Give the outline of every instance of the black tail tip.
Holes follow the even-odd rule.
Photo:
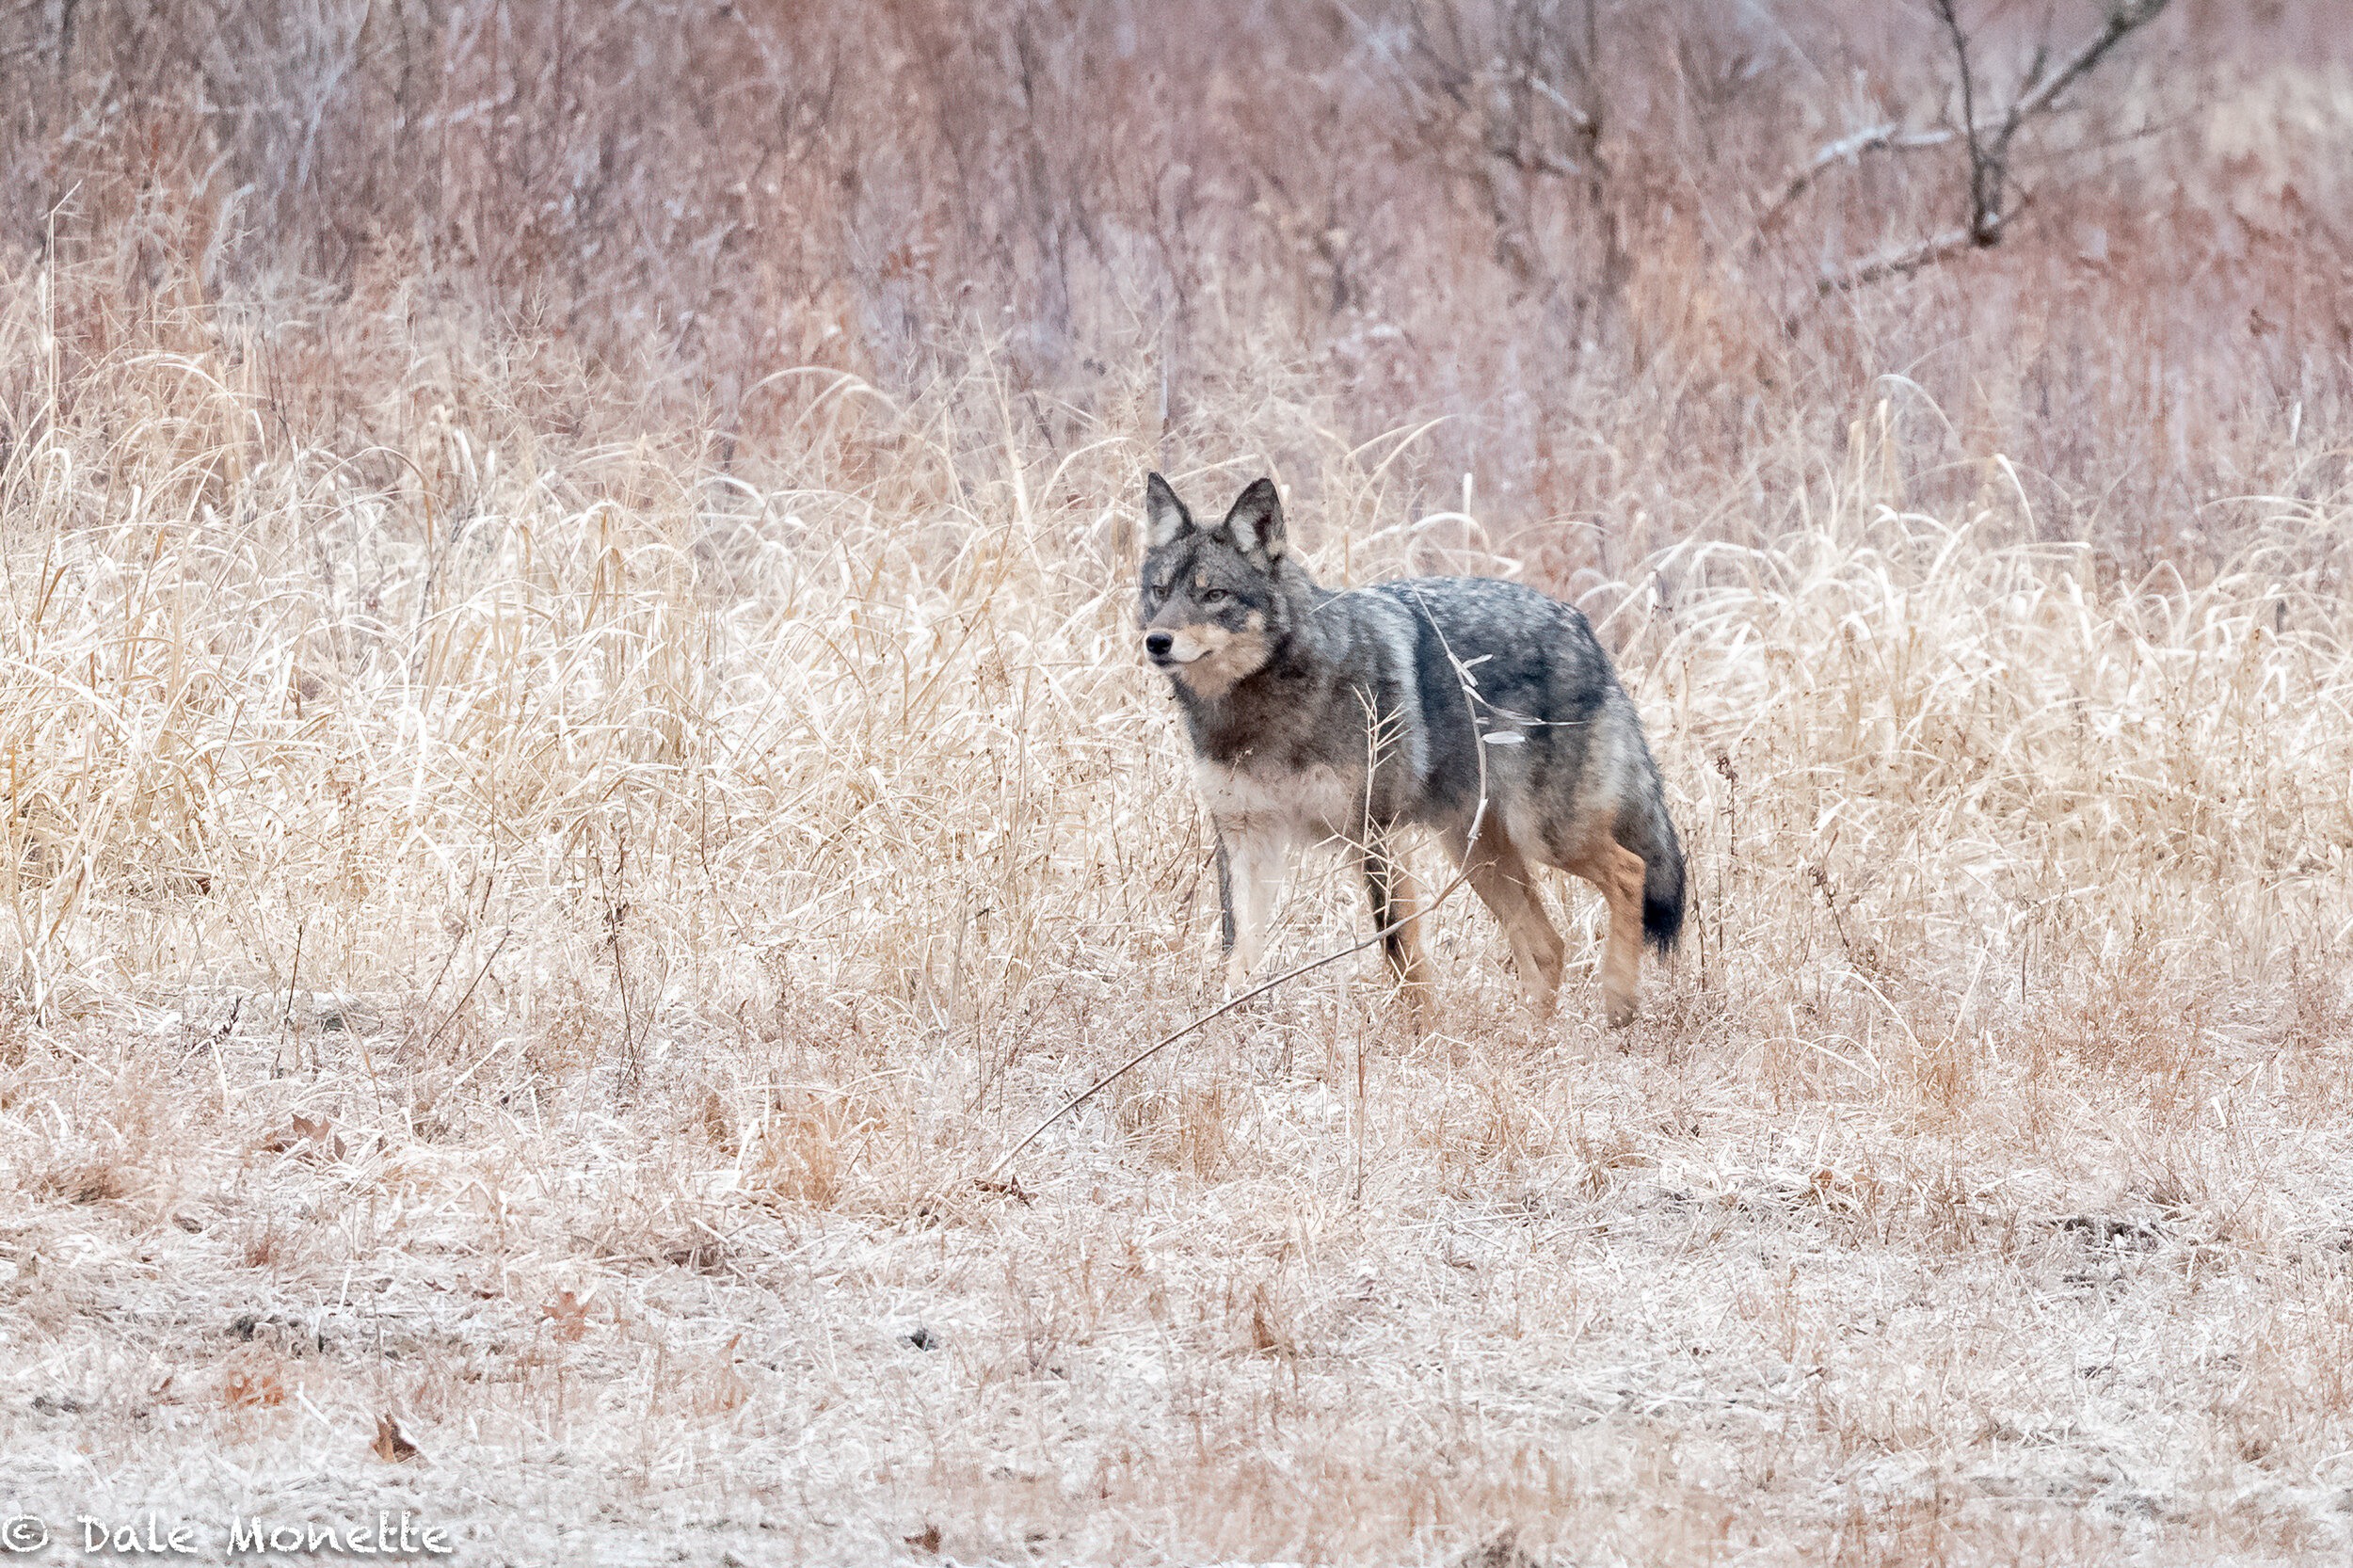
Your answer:
[[[1672,952],[1677,946],[1685,916],[1685,899],[1679,880],[1672,894],[1646,893],[1643,905],[1643,932],[1647,945],[1662,955]]]

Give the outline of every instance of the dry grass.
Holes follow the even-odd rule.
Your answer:
[[[1944,518],[1968,510],[1977,459],[2009,453],[2046,536],[2097,540],[2137,573],[2166,562],[2195,577],[2260,516],[2232,498],[2334,492],[2353,434],[2352,54],[2337,0],[2181,0],[2035,120],[2005,156],[2022,212],[2000,244],[1886,286],[1822,296],[1820,276],[1951,231],[1966,215],[1969,170],[1959,144],[1830,161],[1786,203],[1791,173],[1875,125],[1930,135],[1962,113],[1950,48],[1927,0],[1367,0],[1318,9],[1168,0],[1146,6],[642,0],[627,10],[547,0],[321,0],[292,6],[84,0],[0,10],[0,65],[25,88],[0,106],[0,266],[49,260],[104,287],[62,294],[68,374],[127,341],[126,317],[209,305],[251,323],[265,421],[404,445],[431,408],[384,406],[410,368],[354,355],[375,321],[461,323],[427,352],[498,360],[489,395],[528,406],[536,436],[696,437],[757,464],[793,454],[824,364],[899,397],[952,395],[981,324],[1022,446],[1069,449],[1103,421],[1223,457],[1238,444],[1312,468],[1320,445],[1295,424],[1252,423],[1276,364],[1344,410],[1351,440],[1441,417],[1385,473],[1402,509],[1439,510],[1473,472],[1491,525],[1541,532],[1549,567],[1625,580],[1646,553],[1694,535],[1739,538],[1840,441],[1861,387],[1891,373],[1904,386],[1891,433],[1923,505]],[[1988,114],[2098,30],[2105,0],[1961,0]]]
[[[716,466],[698,433],[603,442],[545,414],[592,382],[546,346],[472,357],[381,318],[338,350],[378,368],[400,447],[284,418],[257,329],[222,312],[151,313],[66,375],[56,273],[9,284],[0,358],[17,380],[0,628],[14,999],[0,1036],[0,1165],[18,1200],[0,1233],[0,1430],[14,1505],[44,1513],[338,1519],[404,1506],[460,1528],[467,1560],[1105,1560],[2084,1562],[2324,1560],[2347,1548],[2353,1480],[2353,1216],[2345,1116],[2353,1011],[2338,975],[2353,929],[2353,644],[2345,497],[2249,503],[2264,522],[2196,585],[2050,542],[2001,457],[1981,453],[1973,503],[1920,515],[1881,406],[1736,544],[1696,538],[1576,589],[1625,659],[1686,826],[1698,898],[1689,944],[1629,1036],[1593,1028],[1593,901],[1564,888],[1588,978],[1546,1030],[1515,1012],[1484,917],[1450,905],[1436,927],[1444,1028],[1405,1036],[1369,962],[1320,972],[1138,1074],[1039,1141],[1002,1191],[968,1179],[1064,1094],[1206,999],[1215,898],[1168,708],[1128,648],[1129,498],[1160,436],[1146,387],[1110,399],[1078,443],[1048,451],[993,359],[912,400],[841,379],[810,399],[759,481]],[[1459,517],[1419,517],[1323,403],[1269,399],[1200,451],[1314,453],[1309,544],[1332,580],[1429,567],[1529,572]],[[1282,914],[1280,957],[1337,944],[1359,916],[1333,867],[1309,866]]]
[[[347,1523],[405,1508],[457,1533],[462,1561],[2019,1563],[2341,1561],[2353,1547],[2353,515],[2343,30],[2324,0],[2184,0],[2017,152],[2035,206],[2000,247],[1875,291],[1818,296],[1821,268],[1952,223],[1949,155],[1840,165],[1780,216],[1759,208],[1824,143],[1882,120],[1923,130],[1953,113],[1928,8],[1598,0],[1583,42],[1576,5],[1382,0],[1325,19],[1206,8],[641,6],[627,14],[517,0],[232,8],[161,0],[0,15],[0,1512],[191,1523],[216,1557],[231,1516]],[[1636,690],[1691,856],[1694,918],[1630,1033],[1596,1029],[1597,901],[1560,885],[1574,960],[1561,1021],[1530,1026],[1466,896],[1434,921],[1440,1028],[1410,1036],[1370,956],[1327,968],[1211,1026],[1047,1130],[1000,1184],[972,1179],[1074,1091],[1213,1000],[1215,887],[1171,708],[1132,650],[1133,497],[1147,466],[1203,494],[1271,468],[1327,582],[1439,570],[1516,574],[1586,607]],[[1280,910],[1274,964],[1354,940],[1362,912],[1336,864],[1309,862]],[[1997,82],[2091,10],[1964,4]]]

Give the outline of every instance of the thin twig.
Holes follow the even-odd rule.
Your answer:
[[[298,923],[291,968],[286,984],[286,998],[280,1027],[280,1047],[281,1050],[289,1030],[298,981],[299,964],[308,920],[307,914]],[[300,1065],[300,1044],[297,1036],[295,1042],[295,1065],[298,1069]],[[273,1076],[276,1069],[277,1052],[273,1052]]]
[[[429,1016],[430,1009],[462,943],[472,928],[469,924],[453,934],[451,943],[420,1006],[421,1014]],[[493,840],[493,861],[488,881],[494,884],[498,872],[497,858],[498,843]],[[489,894],[489,884],[486,883],[482,904],[486,911]]]
[[[1141,1050],[1056,1109],[1020,1141],[990,1165],[978,1179],[987,1181],[998,1179],[1007,1165],[1054,1124],[1136,1066],[1229,1011],[1296,978],[1359,952],[1382,941],[1425,911],[1417,908],[1354,944],[1316,958],[1233,998]],[[1433,912],[1469,878],[1467,870],[1462,872],[1427,906]]]
[[[1977,246],[1976,237],[1964,228],[1945,232],[1915,245],[1883,252],[1838,268],[1826,268],[1816,283],[1819,295],[1854,289],[1896,277],[1907,275]]]
[[[470,983],[454,1003],[442,1021],[424,1041],[419,1055],[428,1054],[432,1047],[461,1012],[511,937],[512,930],[510,926],[504,931]]]

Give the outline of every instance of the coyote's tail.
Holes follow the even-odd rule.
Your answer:
[[[1646,943],[1662,954],[1675,948],[1687,910],[1686,866],[1679,840],[1665,803],[1663,789],[1654,764],[1641,770],[1645,777],[1640,797],[1619,815],[1617,837],[1623,845],[1639,856],[1644,863],[1643,900],[1643,927]]]

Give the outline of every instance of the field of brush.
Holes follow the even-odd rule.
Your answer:
[[[997,1182],[978,1178],[1076,1089],[1214,1001],[1214,882],[1170,703],[1131,646],[1134,497],[1153,447],[1113,423],[1061,454],[1023,440],[983,367],[955,406],[902,406],[840,376],[811,393],[782,487],[737,480],[681,441],[570,448],[488,405],[430,410],[408,451],[287,446],[233,332],[122,350],[6,457],[0,710],[10,805],[0,879],[20,975],[1,1039],[0,1424],[11,1508],[54,1522],[160,1514],[216,1544],[232,1516],[336,1524],[403,1509],[452,1529],[466,1561],[683,1560],[2276,1561],[2353,1544],[2353,1009],[2339,975],[2353,932],[2353,615],[2342,592],[2353,507],[2281,501],[2224,570],[2129,580],[2092,550],[2044,543],[1998,454],[1969,505],[1917,513],[1873,406],[1748,543],[1678,546],[1585,593],[1642,710],[1690,856],[1693,920],[1630,1032],[1598,1030],[1597,897],[1556,883],[1576,964],[1555,1023],[1517,1011],[1491,921],[1459,895],[1436,921],[1440,1024],[1414,1038],[1368,957],[1323,968],[1219,1020],[1048,1128]],[[1399,438],[1325,453],[1298,529],[1326,582],[1521,566],[1465,515],[1403,516],[1382,477]],[[1345,945],[1362,912],[1330,856],[1305,862],[1280,911],[1278,965]],[[56,360],[32,292],[6,346],[17,365]],[[1181,471],[1206,495],[1249,472]]]
[[[2342,1563],[2353,1556],[2353,58],[2338,2],[1356,0],[1346,7],[533,0],[72,1],[0,10],[0,1552],[62,1564],[125,1528],[241,1562],[229,1532],[433,1528],[464,1564],[1410,1564],[1459,1568]],[[1143,473],[1160,469],[1204,510],[1269,472],[1324,584],[1440,572],[1515,576],[1582,605],[1639,703],[1689,860],[1690,920],[1629,1031],[1600,1028],[1598,895],[1549,880],[1571,961],[1558,1017],[1528,1018],[1485,909],[1456,892],[1430,926],[1436,1017],[1415,1033],[1371,953],[1338,958],[1219,1016],[1061,1114],[1080,1092],[1220,1003],[1215,872],[1171,698],[1138,655],[1133,584]],[[1330,853],[1294,864],[1268,974],[1360,941],[1363,899]]]

